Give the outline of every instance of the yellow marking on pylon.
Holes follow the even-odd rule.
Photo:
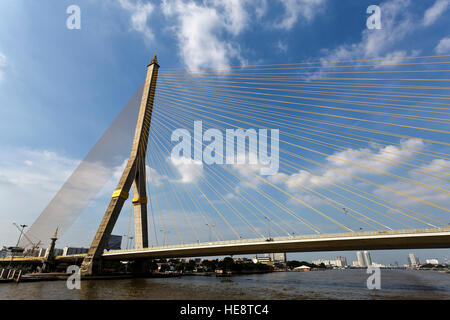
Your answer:
[[[112,198],[114,198],[119,197],[125,200],[128,199],[129,193],[121,189],[120,189],[113,191]]]
[[[132,203],[133,205],[146,204],[148,200],[147,201],[147,197],[135,197],[132,199]]]

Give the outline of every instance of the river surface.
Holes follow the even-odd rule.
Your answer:
[[[126,300],[143,299],[163,299],[167,300],[178,299],[214,300],[219,299],[294,299],[298,300],[309,299],[441,299],[450,300],[450,274],[434,271],[392,270],[381,270],[381,290],[368,290],[366,283],[369,276],[365,270],[354,269],[352,270],[335,270],[300,272],[276,272],[265,274],[241,275],[228,278],[220,278],[204,276],[187,276],[172,278],[153,278],[109,280],[90,280],[82,281],[80,290],[68,290],[65,281],[52,281],[25,283],[6,283],[0,284],[0,299],[122,299]],[[232,281],[221,281],[227,279]]]

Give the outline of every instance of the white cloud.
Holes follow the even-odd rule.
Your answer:
[[[25,223],[30,226],[70,175],[79,163],[79,160],[64,156],[51,151],[41,150],[34,150],[26,148],[3,148],[2,158],[0,160],[0,210],[4,215],[0,224],[0,233],[3,241],[11,241],[12,236],[16,237],[15,230],[10,228],[12,221]]]
[[[438,18],[444,13],[448,6],[450,1],[448,0],[438,0],[428,9],[427,9],[425,13],[423,18],[423,22],[422,22],[424,26],[428,26],[432,24],[437,21]]]
[[[338,182],[349,183],[354,179],[347,174],[356,175],[369,175],[380,174],[372,170],[385,171],[389,171],[392,167],[394,162],[406,156],[412,155],[410,149],[421,149],[424,145],[421,139],[409,139],[407,140],[402,140],[399,147],[391,145],[374,150],[368,148],[352,149],[350,148],[333,154],[326,159],[329,168],[325,169],[318,175],[313,175],[308,171],[304,170],[300,170],[296,173],[289,175],[281,173],[268,178],[272,183],[283,184],[290,190],[294,192],[299,190],[300,187],[304,186],[310,188],[325,186]],[[339,170],[344,172],[346,173],[339,172]]]
[[[379,61],[378,60],[377,65],[381,66],[386,65],[394,63],[393,62],[392,60],[396,60],[408,57],[416,56],[421,52],[417,50],[413,50],[410,52],[408,52],[404,50],[397,50],[395,51],[394,51],[384,55],[383,58],[387,60]]]
[[[206,0],[202,1],[186,0],[163,0],[161,4],[161,10],[166,19],[167,30],[174,32],[178,43],[179,54],[187,68],[193,72],[211,68],[219,68],[223,72],[227,71],[233,60],[237,60],[240,65],[247,65],[246,59],[242,57],[241,48],[236,38],[250,25],[250,13],[260,23],[265,23],[262,19],[269,10],[269,2],[265,0],[254,0],[250,1],[236,0]],[[271,27],[288,30],[292,28],[300,18],[309,23],[318,13],[323,10],[326,0],[279,0],[284,8],[284,13],[277,23],[270,22]],[[134,30],[141,33],[149,40],[155,39],[151,29],[146,25],[150,16],[154,11],[155,5],[138,0],[117,0],[123,8],[131,13],[131,23]],[[283,45],[282,52],[287,49]]]
[[[262,18],[266,13],[268,9],[268,1],[266,0],[258,0],[260,1],[255,1],[255,5],[254,8],[257,19],[262,19]]]
[[[180,157],[181,158],[171,157],[170,160],[177,170],[181,178],[177,182],[185,183],[189,183],[196,182],[203,173],[203,166],[201,161],[197,161],[190,158]]]
[[[224,18],[224,25],[230,33],[236,36],[247,26],[248,22],[248,18],[246,10],[244,8],[242,0],[226,0],[219,4],[223,6],[225,11]]]
[[[146,168],[146,172],[148,180],[151,181],[151,184],[157,187],[161,186],[163,184],[163,180],[167,180],[168,177],[165,175],[161,175],[158,171],[153,168],[152,168],[147,165]]]
[[[235,163],[231,165],[231,169],[237,172],[240,176],[245,178],[238,184],[237,188],[242,187],[249,187],[249,183],[254,186],[259,185],[265,180],[262,179],[267,179],[267,176],[262,176],[261,172],[264,168],[268,169],[267,165],[260,163],[260,161],[252,161],[249,159],[259,159],[257,152],[250,151],[252,152],[246,153],[246,159],[244,164],[239,164]],[[234,191],[238,192],[239,188]]]
[[[271,182],[284,187],[298,198],[309,201],[315,200],[316,205],[320,205],[321,201],[314,198],[308,199],[311,195],[302,187],[313,189],[324,187],[333,187],[332,184],[344,183],[363,189],[379,197],[397,205],[417,210],[418,207],[426,208],[425,216],[433,216],[440,221],[438,210],[412,198],[415,197],[448,208],[450,204],[448,194],[425,187],[424,185],[434,186],[450,191],[450,183],[431,175],[426,175],[432,171],[437,171],[450,175],[450,161],[442,159],[435,159],[423,166],[405,171],[398,175],[417,182],[417,184],[402,180],[386,177],[382,174],[365,169],[343,160],[350,161],[369,168],[386,172],[391,172],[394,168],[393,163],[386,163],[385,159],[407,161],[402,157],[411,155],[411,150],[417,150],[424,147],[422,140],[414,139],[402,140],[400,146],[391,145],[373,150],[363,148],[358,150],[372,155],[367,157],[351,149],[338,152],[327,158],[326,164],[329,168],[316,169],[314,174],[304,169],[292,174],[280,173],[268,178]],[[348,174],[371,179],[382,177],[382,181],[375,180],[383,186],[371,186],[366,183],[360,183]],[[411,196],[402,196],[392,190],[406,193]],[[294,201],[289,201],[291,205],[296,205]]]
[[[8,185],[12,187],[23,189],[32,188],[38,188],[43,192],[53,192],[57,190],[68,177],[79,162],[79,160],[68,158],[51,151],[41,150],[33,150],[25,149],[15,149],[9,157],[4,157],[0,163],[0,181],[1,185]]]
[[[131,25],[132,29],[138,32],[142,33],[143,36],[149,41],[154,40],[154,35],[152,30],[148,27],[147,22],[150,16],[154,10],[154,5],[150,3],[144,3],[140,0],[135,1],[129,0],[118,0],[121,7],[130,12],[131,14]]]
[[[174,29],[177,38],[181,56],[186,66],[192,71],[197,71],[209,67],[226,69],[230,65],[231,59],[236,58],[239,60],[243,60],[240,55],[240,46],[231,40],[225,40],[226,37],[232,38],[240,34],[247,25],[249,21],[241,0],[225,1],[206,1],[201,4],[198,4],[192,1],[172,0],[165,0],[162,4],[162,9],[165,16],[170,20],[174,19],[178,22]]]
[[[275,23],[275,27],[278,28],[288,30],[292,29],[299,19],[302,19],[307,22],[311,22],[316,15],[324,9],[325,0],[280,0],[283,6],[285,11],[284,15],[279,22]]]
[[[284,42],[280,40],[278,41],[276,46],[279,51],[283,53],[286,53],[288,49],[288,45]]]
[[[378,58],[395,57],[410,56],[419,53],[416,51],[410,52],[394,50],[396,44],[407,36],[412,34],[416,27],[416,24],[412,16],[409,14],[407,9],[410,5],[410,0],[393,0],[382,3],[380,6],[382,17],[382,29],[378,30],[363,29],[361,42],[349,44],[343,44],[332,50],[326,49],[322,50],[324,56],[322,60],[325,64],[326,61],[336,61],[350,59],[357,59]]]
[[[441,39],[437,46],[436,45],[435,52],[438,54],[445,54],[450,53],[450,37],[446,37],[442,39]]]
[[[386,187],[405,192],[414,197],[440,205],[448,208],[450,205],[450,199],[447,194],[402,181],[393,181],[385,184]],[[383,198],[391,201],[399,205],[406,206],[413,206],[424,205],[417,201],[407,197],[400,197],[394,193],[382,188],[378,188],[374,190],[375,194]],[[439,180],[433,177],[421,174],[415,171],[409,171],[409,177],[421,183],[432,185],[448,190],[450,189],[450,185],[449,181]],[[429,164],[425,165],[418,169],[418,171],[424,171],[424,169],[440,171],[446,174],[450,174],[450,161],[442,159],[435,159]],[[430,207],[426,206],[429,211]],[[428,215],[425,211],[424,215]]]

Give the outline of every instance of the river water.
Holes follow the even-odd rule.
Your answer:
[[[434,271],[392,270],[381,270],[381,290],[368,290],[366,283],[369,276],[365,270],[360,269],[300,272],[277,272],[265,274],[241,275],[228,278],[220,278],[204,276],[187,276],[172,278],[155,278],[108,280],[96,280],[82,281],[80,290],[68,290],[65,281],[51,281],[27,283],[6,283],[0,284],[0,299],[123,299],[127,300],[140,299],[194,299],[198,300],[235,299],[294,299],[298,300],[309,299],[441,299],[450,300],[450,274]],[[231,281],[221,281],[227,279]]]

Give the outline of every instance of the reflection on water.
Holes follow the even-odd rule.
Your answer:
[[[199,276],[187,276],[175,278],[161,278],[82,281],[81,290],[68,290],[64,281],[57,281],[26,283],[9,283],[0,285],[0,299],[123,299],[127,300],[136,299],[197,299],[201,300],[214,299],[450,299],[450,274],[431,271],[391,270],[381,270],[381,290],[367,290],[366,281],[369,275],[363,270],[328,270],[326,271],[294,272],[277,272],[273,273],[237,276],[230,278],[233,282],[222,282],[223,278]]]

